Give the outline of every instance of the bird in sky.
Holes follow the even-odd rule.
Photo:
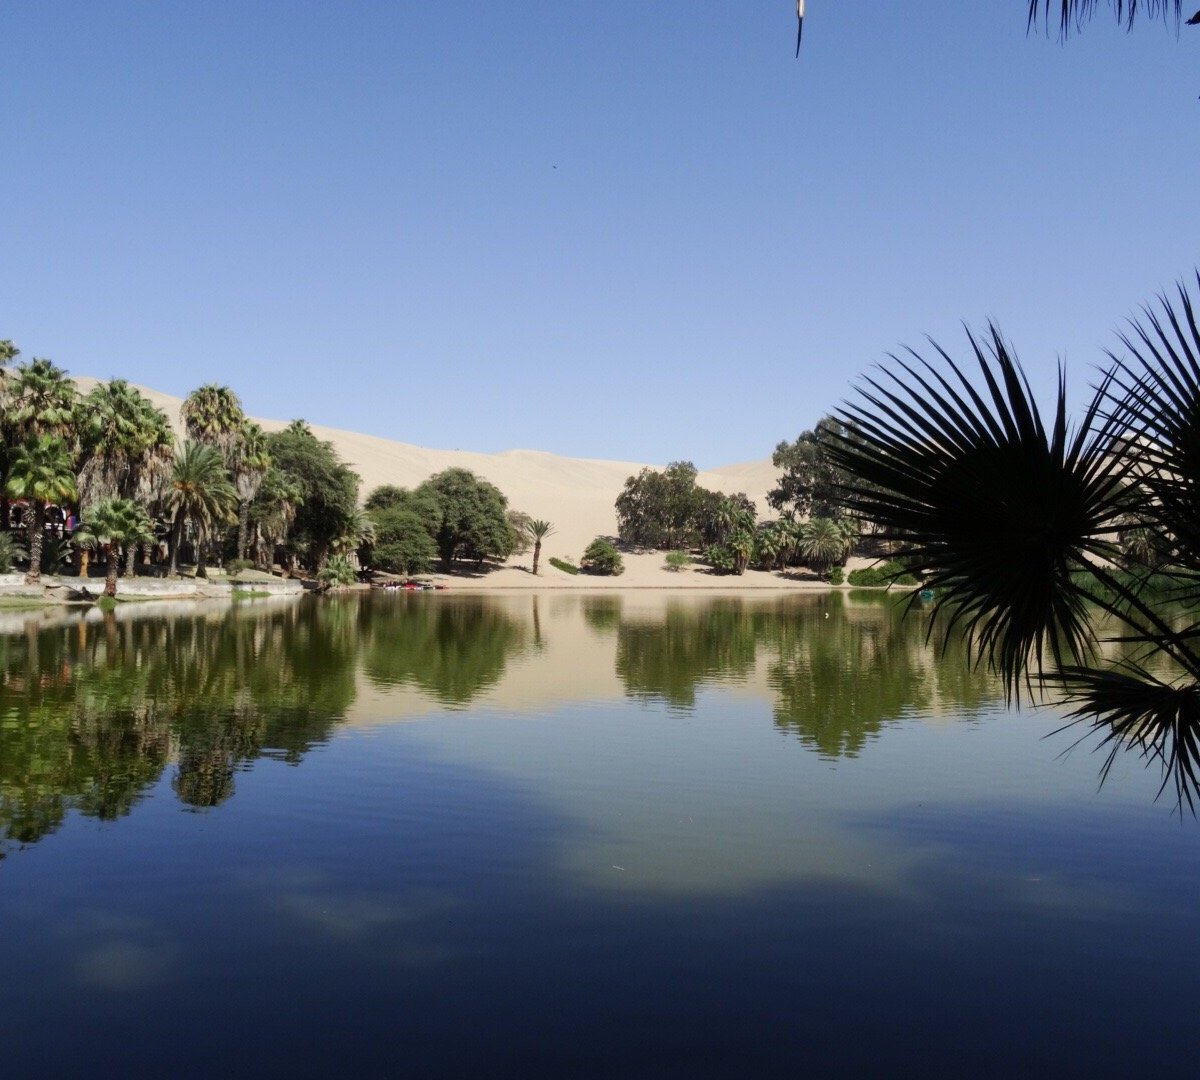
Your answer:
[[[797,0],[797,9],[798,27],[796,49],[796,57],[798,58],[800,49],[802,34],[803,22],[805,6],[805,0]],[[1197,12],[1197,18],[1200,18],[1200,12]]]

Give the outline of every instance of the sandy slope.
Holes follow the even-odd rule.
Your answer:
[[[463,467],[492,482],[508,497],[510,507],[553,522],[555,530],[543,547],[543,560],[556,556],[577,560],[595,535],[616,535],[614,501],[627,478],[642,469],[641,463],[563,457],[535,450],[512,450],[497,454],[431,449],[396,441],[311,424],[315,435],[332,443],[340,456],[362,476],[362,495],[385,483],[411,488],[444,468]],[[793,587],[804,584],[753,571],[740,579],[718,578],[697,570],[674,574],[665,571],[661,554],[627,556],[627,572],[618,579],[575,578],[548,567],[534,580],[528,572],[529,554],[482,579],[456,582],[456,587],[510,588],[561,588],[664,587],[668,588]],[[697,482],[708,488],[728,492],[743,491],[756,502],[760,516],[770,515],[765,495],[777,480],[777,471],[767,460],[732,465],[700,473]],[[143,387],[137,388],[170,416],[178,431],[180,399]],[[285,428],[286,421],[255,418],[268,432]],[[82,377],[75,379],[84,393],[96,384],[97,379]]]

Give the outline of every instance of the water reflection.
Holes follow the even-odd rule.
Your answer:
[[[360,628],[366,675],[376,684],[383,687],[412,684],[429,693],[437,702],[463,707],[500,680],[512,655],[523,650],[530,642],[540,639],[540,622],[536,600],[530,611],[531,626],[525,626],[500,607],[481,597],[447,598],[403,595],[362,599]]]
[[[795,607],[764,622],[764,636],[772,653],[769,681],[777,696],[774,712],[777,725],[828,757],[853,756],[887,724],[911,713],[968,715],[1001,696],[996,681],[972,663],[960,639],[951,639],[941,651],[927,644],[925,621],[914,615],[900,619],[892,598],[870,596],[854,601],[835,593],[821,603]]]
[[[764,721],[825,757],[856,756],[891,723],[910,715],[963,717],[1000,698],[999,687],[953,642],[942,655],[926,642],[923,620],[903,617],[891,598],[833,595],[763,599],[643,596],[534,596],[510,597],[353,595],[323,600],[208,607],[124,607],[113,615],[31,612],[0,638],[0,838],[27,844],[57,829],[70,809],[107,821],[124,816],[164,776],[182,805],[199,810],[219,806],[235,793],[239,775],[262,756],[296,764],[342,722],[375,724],[484,705],[530,714],[570,702],[635,701],[690,713],[704,690],[731,691],[761,705]]]
[[[331,604],[252,609],[235,606],[201,614],[191,611],[168,615],[134,612],[72,615],[48,627],[40,617],[31,619],[25,634],[0,638],[0,837],[27,844],[57,829],[69,808],[108,821],[126,815],[174,760],[172,786],[183,803],[196,807],[217,806],[234,792],[234,772],[263,753],[295,763],[315,744],[324,741],[355,697],[354,660],[357,645],[352,610],[337,601]]]

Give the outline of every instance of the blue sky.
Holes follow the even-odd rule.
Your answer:
[[[1038,387],[1048,390],[1062,357],[1077,403],[1122,320],[1200,262],[1194,185],[1200,162],[1200,30],[1146,23],[1125,35],[1104,15],[1066,45],[1025,33],[1025,2],[809,3],[802,57],[795,61],[792,0],[420,2],[52,2],[1,4],[0,335],[79,374],[122,377],[180,395],[208,380],[231,384],[253,415],[310,420],[434,447],[497,451],[517,447],[657,463],[690,458],[702,468],[765,457],[852,393],[853,380],[892,350],[931,335],[961,353],[962,324],[997,319]]]

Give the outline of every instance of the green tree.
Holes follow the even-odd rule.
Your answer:
[[[50,503],[59,503],[75,498],[77,491],[73,460],[65,442],[60,437],[49,435],[31,435],[13,452],[6,488],[7,494],[14,498],[27,500],[29,566],[25,579],[26,583],[34,584],[40,580],[42,547],[44,538],[46,505]]]
[[[639,474],[628,478],[615,503],[618,522],[618,535],[622,542],[640,547],[655,549],[677,549],[697,546],[710,519],[713,506],[721,503],[726,497],[697,485],[697,468],[690,462],[672,462],[662,471],[644,467]]]
[[[432,507],[434,515],[428,524],[444,571],[449,573],[456,559],[468,558],[480,561],[488,557],[504,557],[511,548],[506,512],[507,499],[494,485],[465,469],[453,468],[439,473],[425,481],[416,490],[415,495]]]
[[[322,566],[334,540],[342,534],[345,524],[355,510],[360,477],[338,459],[331,443],[317,439],[305,421],[296,420],[283,431],[268,436],[268,451],[279,473],[299,491],[299,503],[293,503],[294,517],[287,541],[291,554],[300,559],[314,573]]]
[[[203,569],[203,541],[214,524],[233,521],[237,498],[220,452],[214,447],[188,439],[177,454],[167,492],[166,503],[172,514],[169,574],[176,577],[178,571],[178,555],[184,536],[185,525],[190,523],[197,537],[197,549],[200,554],[199,575]]]
[[[371,511],[376,524],[375,537],[368,554],[369,566],[386,572],[410,575],[428,570],[438,555],[438,551],[425,520],[415,511],[402,504],[395,504]]]

